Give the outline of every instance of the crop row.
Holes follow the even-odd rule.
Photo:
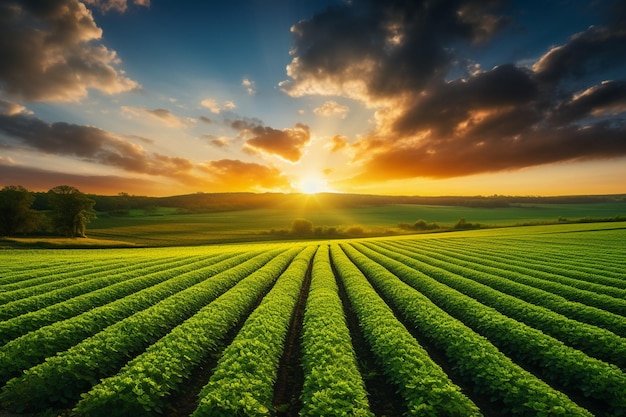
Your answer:
[[[112,325],[123,322],[128,317],[139,314],[144,310],[164,300],[204,281],[211,276],[237,266],[257,253],[250,253],[227,258],[219,262],[211,263],[199,268],[192,267],[186,272],[179,273],[175,267],[172,271],[166,271],[169,279],[163,282],[108,304],[85,312],[74,317],[39,328],[9,342],[0,349],[0,375],[2,384],[10,378],[19,374],[21,370],[34,366],[46,358],[66,349]],[[182,307],[186,304],[183,300]]]
[[[501,352],[486,338],[478,334],[435,304],[415,289],[400,280],[388,270],[357,250],[350,246],[342,246],[349,257],[367,277],[388,303],[400,311],[402,317],[444,354],[457,373],[471,386],[474,393],[484,395],[497,402],[507,414],[519,416],[536,416],[539,411],[547,415],[590,416],[590,413],[576,405],[566,396],[517,365]]]
[[[228,332],[250,312],[255,304],[268,290],[301,249],[297,248],[276,257],[195,314],[126,365],[115,375],[105,379],[84,395],[75,409],[84,416],[148,416],[162,412],[170,395],[180,390],[184,382],[192,373],[210,354],[214,353]]]
[[[236,266],[213,275],[201,274],[196,284],[173,295],[144,310],[134,314],[112,325],[55,356],[48,357],[45,362],[28,369],[20,376],[8,381],[0,396],[1,401],[16,409],[42,410],[47,407],[66,406],[76,401],[79,395],[93,385],[101,378],[115,373],[126,361],[128,357],[138,353],[168,333],[177,325],[194,314],[202,307],[222,294],[246,276],[258,269],[278,254],[279,251],[266,251],[242,262],[241,256],[232,259],[239,258]]]
[[[350,300],[352,306],[359,320],[359,324],[372,351],[380,362],[388,378],[396,386],[406,403],[407,413],[414,415],[480,416],[480,412],[477,406],[462,393],[459,387],[452,382],[441,368],[434,362],[403,325],[396,318],[393,312],[356,267],[337,246],[331,246],[332,259]]]
[[[539,269],[550,273],[561,274],[569,277],[626,289],[626,283],[623,279],[623,267],[614,264],[616,255],[609,256],[610,263],[598,253],[587,249],[583,252],[570,256],[561,252],[551,253],[544,250],[534,252],[525,248],[520,251],[520,247],[509,245],[503,242],[494,247],[493,243],[480,245],[464,245],[455,239],[450,239],[446,242],[433,241],[431,247],[435,246],[437,250],[448,249],[457,253],[475,254],[497,260],[502,259],[522,261],[524,265]]]
[[[587,282],[552,274],[544,273],[535,267],[532,263],[524,264],[520,261],[509,260],[506,256],[501,255],[492,259],[482,255],[478,252],[464,251],[453,251],[446,248],[439,248],[435,251],[426,249],[408,242],[400,246],[396,243],[390,243],[395,248],[411,248],[412,252],[418,254],[423,259],[428,259],[431,263],[441,265],[450,265],[450,268],[459,268],[493,275],[506,277],[510,281],[549,292],[575,302],[582,302],[587,305],[622,315],[626,308],[626,290],[610,286]]]
[[[60,262],[55,262],[50,259],[44,266],[38,266],[34,259],[26,258],[29,260],[24,262],[24,266],[20,267],[19,263],[11,262],[11,270],[5,271],[0,279],[0,289],[8,288],[11,289],[15,285],[19,286],[30,285],[29,280],[33,283],[54,281],[55,277],[66,275],[73,276],[78,276],[81,272],[77,271],[87,269],[94,266],[94,262],[86,260],[79,261],[73,260],[64,260]],[[115,258],[104,261],[97,261],[96,268],[108,262],[115,263],[119,260]],[[72,270],[68,270],[68,265],[72,265]]]
[[[580,272],[577,268],[562,261],[560,265],[554,267],[554,261],[547,265],[539,261],[534,261],[522,256],[512,256],[502,251],[494,252],[482,249],[458,247],[455,251],[451,249],[449,244],[444,247],[440,247],[435,253],[440,254],[448,254],[458,260],[467,260],[475,263],[479,262],[483,265],[488,266],[502,267],[502,262],[506,259],[507,270],[566,285],[622,299],[626,298],[625,280],[617,278],[608,278],[597,271],[585,274]]]
[[[599,279],[572,259],[581,246],[575,236],[546,235],[546,242],[521,234],[462,238],[445,236],[322,243],[152,250],[98,251],[90,265],[77,253],[67,251],[66,263],[41,250],[42,260],[34,260],[32,276],[19,261],[14,270],[3,266],[8,276],[23,275],[23,286],[17,280],[6,284],[22,295],[4,306],[31,305],[21,314],[16,309],[0,327],[0,377],[0,409],[20,412],[61,411],[78,417],[182,415],[182,409],[195,416],[350,415],[368,417],[382,414],[436,416],[571,416],[626,417],[626,317],[607,310],[623,288],[606,285],[620,275]],[[72,271],[75,265],[85,273],[85,280],[59,273],[66,285],[55,287],[40,271]],[[541,261],[541,248],[555,255],[560,244],[564,247],[562,264],[553,266]],[[590,233],[595,242],[582,259],[592,259],[603,243],[598,234]],[[518,238],[530,246],[531,260],[523,262],[524,249],[515,247]],[[560,294],[565,290],[579,293],[580,303]],[[619,262],[605,261],[603,271],[615,270]],[[607,253],[622,254],[625,250],[613,244]],[[615,296],[600,293],[610,286]]]
[[[159,284],[179,275],[201,269],[232,257],[228,255],[222,255],[199,260],[185,259],[169,262],[166,267],[162,266],[151,272],[139,268],[145,275],[123,281],[67,300],[63,302],[50,305],[31,312],[25,313],[4,321],[0,322],[0,344],[4,344],[18,337],[51,324],[74,317],[85,312],[89,312],[81,317],[79,326],[85,326],[85,320],[95,320],[100,328],[107,323],[112,324],[115,319],[120,317],[112,313],[118,305],[121,312],[128,311],[133,311],[127,304],[133,305],[133,300],[142,300],[147,293],[133,294],[146,288]],[[53,333],[65,329],[67,333],[67,327],[60,326],[50,329]],[[134,309],[140,309],[143,303],[134,305]],[[165,289],[169,284],[157,288]],[[64,325],[72,325],[70,320]],[[109,304],[117,301],[121,300],[115,304]],[[100,308],[103,304],[107,307]]]
[[[396,276],[417,290],[446,312],[464,323],[477,333],[482,335],[512,359],[536,370],[544,380],[566,387],[581,395],[592,398],[615,414],[626,411],[626,376],[618,367],[590,357],[535,329],[506,316],[491,308],[435,280],[418,270],[411,268],[404,263],[406,257],[380,247],[375,251],[355,243],[356,248],[368,258],[387,268]]]
[[[423,254],[413,250],[411,257],[421,262],[425,266],[435,266],[471,279],[530,303],[550,309],[572,319],[585,322],[608,330],[622,337],[626,337],[626,320],[621,316],[592,306],[569,300],[562,296],[543,289],[536,288],[526,283],[521,283],[511,277],[520,277],[520,273],[510,272],[504,268],[492,268],[486,270],[475,264],[473,268],[462,266],[453,258],[448,257],[446,261],[437,259],[443,256],[436,252]]]
[[[288,269],[279,277],[275,285],[250,316],[231,344],[225,349],[211,377],[199,394],[200,402],[192,417],[232,415],[261,416],[268,415],[272,407],[274,389],[281,357],[284,351],[289,326],[316,247],[310,245],[290,264]]]
[[[495,274],[506,273],[506,279],[548,291],[554,294],[559,295],[572,301],[576,301],[621,315],[626,315],[626,300],[599,293],[599,291],[618,291],[620,296],[624,297],[625,291],[596,284],[587,283],[551,274],[546,274],[523,265],[522,261],[506,261],[506,268],[501,257],[499,261],[493,261],[479,255],[472,257],[460,254],[455,257],[445,255],[441,253],[435,253],[429,255],[445,262],[453,262],[458,265],[469,267],[474,270]],[[593,290],[579,288],[580,286],[593,287]],[[462,260],[468,258],[472,260],[463,264]]]
[[[116,268],[108,270],[105,266],[102,271],[86,276],[82,282],[70,283],[60,288],[41,293],[38,292],[32,295],[24,294],[24,297],[17,299],[2,306],[2,311],[0,314],[0,320],[7,320],[34,311],[39,311],[54,304],[61,303],[84,294],[125,282],[132,278],[141,277],[154,272],[162,271],[166,265],[174,267],[185,262],[183,260],[171,261],[154,261],[120,268]],[[31,289],[26,287],[22,292],[27,293]],[[194,259],[189,259],[188,262],[193,263]]]
[[[343,311],[343,307],[335,277],[331,265],[328,246],[324,245],[319,248],[314,259],[311,282],[303,320],[302,339],[302,367],[305,374],[301,399],[303,404],[300,416],[343,415],[359,417],[372,416],[368,402],[366,388],[358,368],[356,355]]]
[[[464,276],[450,272],[444,269],[431,266],[417,260],[415,251],[385,245],[375,246],[368,245],[371,249],[378,250],[386,248],[393,251],[393,257],[407,266],[423,273],[447,286],[473,298],[483,304],[494,308],[501,313],[524,323],[554,337],[575,348],[583,351],[592,356],[626,369],[626,339],[618,336],[607,330],[591,325],[573,320],[544,307],[537,306],[501,292]]]
[[[92,264],[85,268],[76,268],[68,269],[67,265],[60,271],[54,271],[46,273],[46,275],[35,278],[18,281],[0,286],[0,304],[4,304],[13,300],[21,299],[33,295],[79,283],[91,278],[103,276],[107,271],[111,271],[117,269],[122,269],[128,266],[127,261],[114,260],[111,260],[94,265]]]
[[[175,294],[199,283],[214,274],[236,266],[254,254],[246,254],[227,258],[220,262],[210,263],[197,268],[191,268],[186,272],[181,273],[175,268],[171,271],[165,271],[167,280],[158,284],[100,307],[95,308],[73,317],[39,328],[12,340],[0,348],[0,382],[4,383],[10,378],[18,375],[21,371],[37,364],[46,358],[71,347],[86,338],[94,335],[107,327],[115,324]]]

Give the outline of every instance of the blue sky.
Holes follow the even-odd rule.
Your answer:
[[[626,174],[626,53],[625,8],[620,1],[377,1],[373,0],[180,2],[169,0],[57,0],[41,3],[9,0],[1,3],[0,66],[0,186],[19,184],[40,192],[64,183],[91,193],[165,195],[213,191],[345,192],[420,195],[522,194],[539,195],[623,193]]]

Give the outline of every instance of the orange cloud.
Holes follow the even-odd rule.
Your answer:
[[[231,127],[240,131],[240,137],[248,138],[244,145],[244,150],[252,151],[253,153],[260,152],[279,156],[291,162],[297,162],[302,156],[304,148],[310,141],[310,133],[308,125],[298,123],[291,128],[280,130],[265,126],[258,120],[235,120],[230,123]]]
[[[348,140],[345,136],[339,135],[334,135],[330,140],[330,148],[331,152],[337,152],[347,147],[348,145]]]
[[[288,190],[292,188],[287,178],[276,168],[253,163],[244,162],[239,160],[223,159],[224,160],[212,161],[200,166],[200,169],[211,176],[214,185],[212,187],[217,190],[240,191],[244,191],[255,190],[260,191],[281,189]]]

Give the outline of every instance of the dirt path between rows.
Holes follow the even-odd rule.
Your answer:
[[[276,411],[276,416],[283,417],[297,416],[302,406],[300,398],[304,382],[304,377],[301,362],[301,340],[303,321],[307,298],[309,293],[312,274],[313,258],[312,256],[302,285],[297,304],[295,308],[287,337],[285,343],[285,349],[282,356],[279,367],[275,387],[273,403]]]

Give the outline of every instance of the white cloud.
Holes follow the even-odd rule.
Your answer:
[[[212,113],[219,114],[221,110],[216,100],[207,98],[207,99],[202,100],[200,103],[203,107],[208,108]]]
[[[349,108],[346,106],[338,104],[336,101],[331,100],[326,102],[321,106],[316,108],[312,111],[317,115],[322,116],[332,116],[336,115],[342,117],[340,118],[345,118],[348,112],[349,112]]]
[[[248,78],[243,78],[241,85],[244,87],[249,95],[254,95],[256,92],[255,83]]]
[[[233,110],[237,107],[235,103],[231,100],[226,101],[220,106],[216,99],[206,98],[200,102],[201,106],[205,107],[215,114],[219,114],[223,110]]]

